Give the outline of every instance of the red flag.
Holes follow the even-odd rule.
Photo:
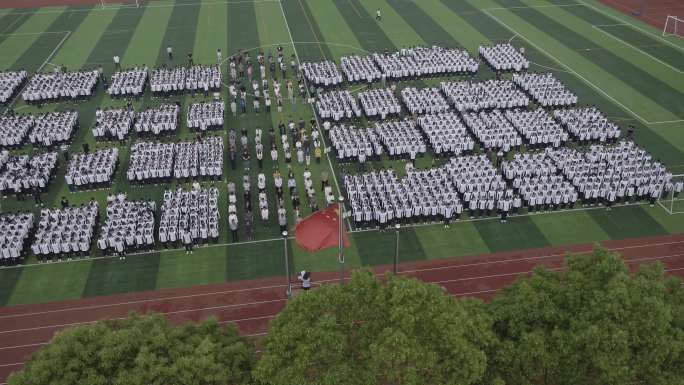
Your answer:
[[[297,244],[305,250],[311,252],[317,251],[331,247],[337,247],[339,244],[339,212],[337,204],[332,204],[326,208],[318,211],[303,219],[299,222],[295,228],[295,237]],[[349,239],[343,225],[343,230],[344,248],[349,247]]]

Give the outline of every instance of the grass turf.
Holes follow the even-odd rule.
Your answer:
[[[227,56],[243,49],[284,47],[288,61],[294,45],[301,60],[339,59],[344,54],[396,48],[416,44],[462,45],[475,55],[478,45],[512,39],[515,46],[524,46],[535,70],[550,70],[579,96],[581,103],[595,104],[619,124],[637,124],[637,142],[667,164],[676,173],[684,173],[684,135],[680,133],[681,122],[654,124],[643,122],[684,119],[681,101],[684,80],[653,57],[678,69],[683,61],[684,45],[680,39],[661,40],[656,30],[635,21],[595,3],[553,7],[554,2],[534,0],[518,1],[473,1],[428,0],[417,2],[394,0],[342,1],[293,0],[284,2],[153,2],[138,8],[67,7],[0,11],[0,64],[6,68],[36,70],[48,60],[44,71],[54,64],[74,68],[102,65],[108,75],[113,70],[112,55],[121,55],[124,66],[168,64],[164,48],[174,46],[174,64],[184,64],[186,52],[192,52],[196,63],[215,63],[217,47]],[[114,258],[0,269],[0,305],[26,303],[280,275],[284,273],[282,240],[266,241],[280,234],[273,218],[266,224],[255,221],[254,233],[257,243],[224,245],[229,239],[224,222],[218,245],[197,249],[190,257],[182,251],[164,249],[119,261]],[[684,232],[681,217],[667,215],[660,207],[634,206],[619,208],[544,214],[510,219],[504,226],[495,219],[454,223],[448,231],[439,226],[424,226],[400,230],[400,259],[404,261],[451,257],[541,246]],[[62,158],[45,200],[51,206],[64,196],[77,205],[93,197],[103,203],[109,191],[125,190],[132,199],[152,198],[159,203],[165,186],[130,186],[125,179],[129,145],[139,139],[135,133],[122,147],[114,185],[107,190],[70,193],[63,182],[65,164]],[[395,232],[367,232],[353,233],[345,259],[348,267],[392,263],[395,247]],[[80,110],[80,125],[69,151],[79,153],[82,143],[89,143],[91,148],[118,144],[96,142],[90,131],[95,108],[123,104],[104,95],[101,88],[96,96],[81,104],[46,105],[42,111],[72,107]],[[286,103],[284,111],[226,118],[226,127],[249,130],[251,141],[256,127],[265,129],[282,121],[311,118],[310,106]],[[289,241],[292,271],[338,269],[336,249],[308,254]],[[232,169],[226,153],[225,180],[219,183],[221,210],[226,208],[225,181],[236,181],[241,198],[242,164]],[[30,201],[2,200],[2,211],[36,210]],[[148,94],[133,103],[137,109],[155,105],[162,101]],[[183,124],[178,133],[161,140],[191,139],[195,135]],[[325,157],[321,165],[311,164],[316,187],[322,170],[330,170]],[[374,166],[402,168],[401,163],[384,159]],[[205,97],[183,96],[171,99],[187,104]],[[492,72],[483,66],[478,78],[492,78]],[[302,165],[292,164],[301,187]],[[21,112],[37,111],[19,102],[16,108]],[[383,22],[373,20],[376,8],[383,12]],[[264,169],[268,176],[274,165],[265,158]],[[331,160],[339,179],[342,166]],[[275,191],[268,189],[270,203],[275,202]],[[425,157],[418,164],[429,165],[433,158]],[[560,60],[578,74],[570,72],[555,60]],[[258,171],[253,163],[250,174],[254,179]],[[227,130],[213,133],[227,139]],[[32,146],[24,146],[22,152],[33,152]],[[278,168],[284,174],[287,170],[282,161]],[[430,78],[418,84],[435,84]],[[291,213],[290,200],[286,197],[286,206]],[[53,57],[47,57],[60,44]]]

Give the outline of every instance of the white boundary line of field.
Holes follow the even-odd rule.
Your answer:
[[[30,12],[32,15],[39,14],[59,13],[82,12],[96,12],[117,11],[121,9],[138,9],[143,10],[149,8],[159,8],[180,7],[191,6],[214,5],[237,5],[253,3],[253,4],[264,3],[276,3],[282,0],[240,0],[234,1],[218,0],[216,1],[208,1],[186,2],[174,3],[166,1],[161,4],[152,4],[148,3],[142,4],[139,7],[134,4],[109,3],[102,7],[101,3],[93,4],[98,6],[93,8],[58,9],[50,8],[48,9],[42,8],[34,12]],[[9,12],[8,14],[28,14],[29,12]]]
[[[338,197],[342,197],[342,193],[336,177],[335,169],[332,165],[329,155],[329,148],[319,120],[313,104],[309,104],[313,115],[316,121],[317,129],[323,145],[323,150],[326,155],[326,158],[330,168],[330,173],[331,173],[338,193]],[[296,59],[298,64],[298,68],[301,68],[301,61],[299,57],[295,41],[292,36],[291,30],[282,5],[282,1],[278,1],[285,26],[288,32],[289,38],[293,48]],[[305,76],[303,77],[307,95],[310,100],[311,96],[308,83]],[[352,231],[351,223],[347,217],[348,231]],[[318,38],[314,33],[315,40],[320,44]],[[311,27],[308,17],[305,15],[309,24],[309,27]]]
[[[650,121],[646,119],[626,106],[589,80],[574,70],[569,66],[544,49],[516,30],[492,14],[489,10],[483,9],[483,13],[484,13],[497,22],[505,27],[510,31],[526,41],[532,46],[559,64],[577,77],[609,99],[634,116],[646,125],[654,125],[674,123],[684,122],[684,119],[671,120],[665,121]]]
[[[115,254],[105,256],[60,260],[54,262],[34,263],[25,264],[0,267],[0,270],[5,269],[46,266],[57,264],[82,262],[102,260],[106,259],[119,258]],[[563,210],[548,211],[520,214],[508,217],[510,219],[543,215],[559,215],[563,213],[581,212],[585,212],[593,210],[607,210],[607,206],[591,206],[589,207],[581,207]],[[272,238],[249,241],[219,243],[199,245],[195,245],[194,249],[198,250],[222,247],[226,247],[282,241],[282,237]],[[170,248],[154,249],[151,251],[145,251],[129,253],[125,257],[139,257],[144,258],[147,254],[177,252],[185,250],[182,246],[178,248]],[[452,220],[452,225],[456,225],[460,223],[468,223],[486,221],[500,220],[500,216],[488,216],[490,217],[469,218],[456,221]],[[443,226],[443,222],[436,222],[432,223],[415,223],[401,226],[401,229]],[[349,233],[380,232],[380,229],[374,227],[372,228],[349,230]],[[645,206],[650,204],[647,202],[641,202],[625,205],[619,205],[613,206],[612,210],[633,206]],[[288,236],[288,241],[295,239],[295,236]],[[390,234],[393,230],[388,228],[387,233]]]
[[[193,308],[159,312],[163,315],[169,315],[200,312],[205,311],[231,309],[257,305],[277,303],[287,301],[287,297],[269,300],[246,302]],[[431,268],[399,271],[398,275],[406,275],[428,271],[433,271],[472,266],[479,266],[491,264],[506,263],[554,258],[565,256],[567,253],[548,255],[519,259],[512,259],[491,261],[469,264],[453,265]],[[494,274],[479,275],[434,281],[424,281],[433,284],[442,284],[522,275],[532,273],[534,269]],[[61,328],[95,323],[100,320],[85,321],[43,325],[33,327],[2,330],[0,334],[9,334],[47,329]],[[660,261],[683,256],[684,253],[666,255],[630,258],[622,258],[626,264],[653,261]],[[242,322],[276,317],[270,314],[268,315],[236,319],[223,320],[219,323]],[[13,315],[15,317],[29,317],[54,313],[54,311],[25,313]],[[125,306],[142,303],[142,300],[131,303],[124,302],[116,304],[105,304],[98,308],[103,308],[115,306]],[[62,312],[85,310],[90,310],[94,307],[83,307],[65,308],[58,310]],[[175,297],[150,299],[151,302],[159,302],[170,301],[183,298]],[[324,284],[337,282],[338,278],[316,281],[316,287]],[[0,350],[10,350],[36,345],[32,344],[3,347]],[[651,245],[638,245],[629,247],[622,247],[607,249],[612,251],[621,249],[649,247]],[[267,290],[282,287],[286,285],[267,286]],[[109,320],[117,320],[126,318],[128,316],[107,318]],[[671,268],[663,271],[676,271],[684,268]],[[563,270],[564,268],[546,268],[550,270]],[[202,296],[217,295],[213,293],[207,293]],[[264,288],[253,288],[250,290],[258,290]],[[666,244],[683,243],[681,242],[672,242]],[[384,274],[376,273],[376,277]],[[228,291],[219,294],[227,294]],[[458,295],[458,292],[451,295]],[[14,364],[5,364],[9,366]]]
[[[669,64],[664,62],[648,53],[633,45],[625,41],[605,30],[601,28],[603,26],[597,25],[592,25],[592,28],[612,38],[633,49],[648,57],[657,62],[669,68],[678,73],[684,73],[684,71],[676,68]]]
[[[618,16],[604,10],[584,0],[576,0],[581,4],[594,10],[595,11],[626,25],[641,32],[651,36],[663,42],[668,45],[673,47],[679,50],[684,51],[684,46],[676,44],[671,41],[636,24],[629,16],[625,15],[624,19]]]
[[[61,31],[57,32],[43,32],[45,33],[54,34],[63,33],[65,34],[60,41],[54,48],[34,73],[40,73],[42,70],[49,62],[55,54],[61,47],[64,43],[71,35],[72,31]],[[5,108],[5,109],[13,107],[23,91],[29,83],[29,80],[27,80],[22,87],[16,94],[11,101]]]

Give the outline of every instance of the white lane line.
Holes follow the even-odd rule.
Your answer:
[[[496,278],[514,276],[518,276],[532,273],[534,269],[516,272],[495,274],[472,277],[466,277],[447,280],[433,281],[425,281],[426,283],[441,284]],[[52,328],[57,328],[91,324],[99,321],[87,321],[83,322],[77,322],[65,324],[27,328],[4,331],[0,332],[0,334],[4,334]],[[638,262],[653,261],[657,261],[682,256],[684,253],[679,253],[665,256],[637,258],[624,261],[628,264],[633,264]],[[259,316],[244,318],[224,320],[218,323],[222,324],[233,322],[245,322],[257,320],[274,318],[277,314]],[[39,344],[31,344],[29,345],[20,345],[13,347],[0,348],[1,349],[9,350],[22,347],[41,345]],[[666,272],[684,270],[684,267],[680,268],[663,269]],[[557,268],[546,268],[550,271],[560,271],[565,270],[565,267]],[[194,310],[198,312],[207,309],[214,309],[222,307],[210,307]],[[109,318],[109,320],[117,320],[124,319],[127,317],[119,317],[115,318]],[[177,313],[175,312],[164,312],[159,314],[167,315]],[[14,365],[12,364],[5,364],[8,366]],[[458,295],[457,292],[451,295]]]

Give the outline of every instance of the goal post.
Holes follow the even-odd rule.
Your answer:
[[[668,15],[666,21],[665,25],[663,29],[662,37],[673,36],[677,36],[681,37],[684,36],[684,19],[680,18],[676,16]]]
[[[662,196],[658,201],[658,204],[669,214],[684,214],[684,174],[672,175],[671,183],[667,184]]]

